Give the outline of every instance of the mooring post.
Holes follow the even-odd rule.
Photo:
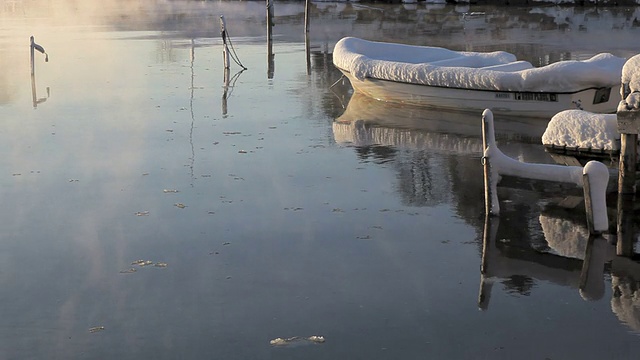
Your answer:
[[[30,61],[31,75],[33,76],[35,72],[34,57],[34,44],[35,46],[34,38],[32,35],[30,38]]]
[[[617,214],[616,233],[617,237],[616,250],[616,254],[620,256],[630,257],[633,255],[635,236],[635,228],[633,212],[635,196],[631,194],[619,194],[617,204]]]
[[[482,115],[483,154],[482,161],[484,172],[484,182],[485,204],[485,214],[496,216],[498,216],[500,212],[500,208],[497,193],[497,180],[492,168],[490,158],[488,154],[489,147],[495,147],[495,135],[493,119],[493,115],[490,110],[486,109]]]
[[[609,178],[609,172],[607,167],[603,163],[591,160],[583,168],[583,189],[588,228],[590,235],[596,235],[608,230],[609,225],[606,202],[606,190]]]
[[[268,62],[267,75],[268,79],[272,79],[274,75],[274,59],[272,39],[272,29],[274,25],[273,22],[273,0],[266,0],[267,24],[267,52]]]
[[[306,0],[305,5],[305,17],[304,22],[305,44],[305,53],[306,57],[307,75],[310,75],[311,71],[310,45],[309,38],[309,18],[310,4],[310,0]]]
[[[35,43],[34,36],[30,36],[30,57],[31,73],[32,77],[35,73],[35,56],[34,54],[35,50],[45,55],[45,62],[48,62],[48,55],[45,50],[42,46]]]
[[[621,135],[621,144],[619,164],[618,194],[636,194],[636,176],[638,156],[637,152],[638,138],[640,131],[640,90],[638,87],[637,71],[640,67],[640,55],[635,55],[626,61],[622,69],[621,86],[621,100],[618,106],[617,113],[617,121],[618,131]]]
[[[223,43],[223,59],[224,69],[229,69],[230,67],[229,55],[229,51],[227,43],[227,38],[226,23],[223,15],[220,16],[220,21],[221,35]]]

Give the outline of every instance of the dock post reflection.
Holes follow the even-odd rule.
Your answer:
[[[605,291],[604,272],[607,261],[611,260],[612,246],[601,236],[589,235],[583,259],[539,251],[535,249],[511,244],[508,238],[503,241],[496,241],[499,227],[499,218],[486,214],[483,235],[480,287],[477,302],[479,309],[487,310],[489,306],[493,284],[499,279],[507,281],[515,278],[536,279],[578,289],[583,299],[588,300],[597,300],[603,298]],[[558,231],[559,239],[546,238],[548,243],[565,243],[579,240],[567,237],[564,231]]]
[[[36,84],[35,74],[32,73],[31,76],[32,101],[32,102],[34,110],[38,105],[46,101],[50,96],[50,89],[48,86],[46,89],[46,93],[47,93],[46,97],[39,98],[37,97]]]
[[[222,115],[226,117],[228,110],[227,100],[229,87],[230,79],[230,70],[228,67],[224,69],[223,81],[224,85],[223,87],[222,104]]]
[[[485,310],[488,309],[493,281],[487,278],[489,271],[489,254],[494,252],[495,242],[500,218],[491,216],[487,213],[485,217],[483,236],[481,270],[480,290],[478,297],[478,305],[481,310]]]

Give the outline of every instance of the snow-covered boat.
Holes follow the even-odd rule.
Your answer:
[[[483,53],[454,51],[444,48],[376,42],[350,37],[340,40],[335,46],[333,54],[334,65],[348,78],[356,91],[379,100],[466,111],[481,111],[488,107],[495,113],[549,118],[562,110],[579,109],[601,113],[614,112],[617,108],[622,68],[626,60],[608,53],[602,53],[584,61],[572,60],[562,61],[541,67],[535,67],[527,61],[518,61],[513,54],[501,51]]]

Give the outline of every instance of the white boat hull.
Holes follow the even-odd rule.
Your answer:
[[[531,117],[545,117],[549,118],[561,111],[571,109],[580,109],[597,113],[607,113],[614,112],[619,102],[620,85],[609,88],[591,88],[569,93],[537,92],[516,92],[439,87],[367,78],[362,81],[355,78],[348,72],[341,70],[349,80],[354,90],[378,100],[462,111],[480,112],[489,107],[495,114],[510,115],[519,115]]]

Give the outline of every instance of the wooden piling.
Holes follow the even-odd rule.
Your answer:
[[[230,68],[230,64],[229,57],[230,57],[227,42],[227,38],[226,23],[224,18],[221,14],[220,19],[221,35],[223,43],[223,63],[224,69],[228,69]]]
[[[31,76],[33,77],[35,73],[35,64],[34,53],[35,47],[34,36],[31,36],[30,39],[30,60]]]
[[[619,256],[631,257],[633,255],[635,236],[635,226],[633,217],[635,197],[633,194],[619,194],[617,204],[617,216],[616,231],[617,235],[616,252]]]
[[[617,112],[617,123],[618,131],[621,135],[621,144],[619,164],[618,194],[635,194],[636,190],[636,176],[638,156],[637,149],[638,134],[640,133],[640,111],[632,106],[630,108],[622,106],[622,103]],[[626,104],[626,99],[632,92],[629,83],[621,83],[622,94],[621,92],[622,102]],[[628,61],[625,68],[629,65]]]
[[[310,0],[306,0],[305,5],[304,31],[305,37],[305,49],[306,61],[307,75],[311,75],[311,61],[310,52],[309,29],[309,22]]]
[[[591,187],[589,177],[589,175],[585,173],[583,176],[583,190],[586,216],[587,220],[587,227],[590,235],[597,233],[594,229],[594,219],[593,204],[591,196]]]
[[[273,20],[273,0],[266,0],[267,25],[267,58],[268,63],[267,70],[267,75],[268,79],[272,79],[274,75],[274,59],[272,37],[272,29],[274,25]]]
[[[493,121],[493,115],[489,110],[484,110],[482,118],[483,152],[482,162],[484,170],[484,184],[485,206],[485,214],[496,216],[499,215],[500,209],[497,199],[497,192],[496,183],[493,178],[490,158],[487,155],[487,149],[491,146],[495,146],[495,137]]]
[[[621,145],[619,165],[618,192],[620,194],[636,194],[636,173],[638,157],[637,152],[637,148],[638,134],[621,133]]]

